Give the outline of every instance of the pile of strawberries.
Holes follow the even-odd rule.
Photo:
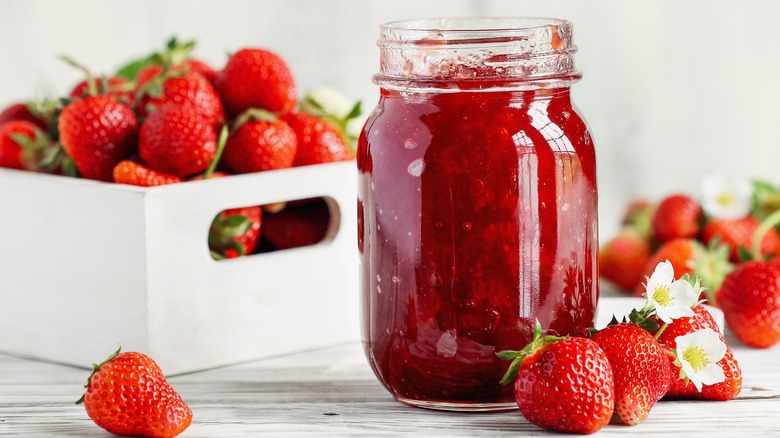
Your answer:
[[[544,428],[569,433],[592,434],[606,425],[615,417],[621,424],[636,425],[646,419],[654,405],[661,399],[697,399],[722,401],[734,399],[742,389],[742,374],[739,365],[712,316],[698,300],[702,288],[698,279],[688,276],[678,279],[673,278],[674,267],[667,261],[658,265],[648,280],[645,307],[632,311],[621,323],[615,319],[605,328],[592,332],[590,337],[574,337],[542,336],[541,327],[537,326],[534,340],[521,351],[502,351],[498,357],[512,361],[503,381],[505,385],[513,382],[516,400],[522,414],[528,421]]]
[[[780,341],[780,201],[780,188],[768,182],[731,180],[723,177],[708,177],[703,180],[701,195],[695,198],[687,194],[671,194],[657,203],[638,201],[629,206],[619,232],[601,246],[599,258],[599,271],[602,278],[610,281],[627,293],[639,295],[644,291],[643,281],[660,261],[669,260],[674,265],[676,277],[688,274],[699,277],[705,289],[701,298],[723,310],[727,325],[737,338],[747,345],[759,348],[769,347]]]
[[[143,186],[154,186],[229,175],[265,171],[352,159],[355,138],[347,133],[347,125],[360,114],[360,103],[351,107],[341,95],[327,88],[312,91],[300,101],[291,69],[279,55],[263,48],[243,48],[230,55],[220,71],[190,55],[195,43],[179,43],[173,38],[163,50],[129,63],[112,76],[97,77],[67,56],[62,59],[84,71],[84,80],[74,86],[67,97],[39,102],[11,104],[0,113],[0,167],[80,177],[96,180]],[[223,211],[215,220],[209,240],[214,258],[234,257],[253,252],[258,244],[262,219],[261,206]],[[294,234],[289,231],[270,229],[268,242],[279,241],[279,248],[293,245],[282,235]],[[307,232],[315,235],[324,225],[316,220]],[[319,215],[323,207],[315,205],[313,215]],[[284,206],[276,205],[271,209],[277,214]]]

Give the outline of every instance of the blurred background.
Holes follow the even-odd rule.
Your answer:
[[[352,100],[362,100],[367,113],[377,101],[378,89],[370,80],[378,67],[378,25],[387,20],[440,16],[552,16],[572,20],[578,52],[575,62],[585,78],[573,87],[574,100],[590,124],[597,145],[602,239],[614,234],[627,201],[637,198],[656,200],[672,191],[698,195],[700,177],[712,173],[741,178],[761,178],[780,183],[780,131],[776,128],[780,119],[780,25],[780,2],[769,0],[620,1],[536,0],[286,0],[146,0],[124,1],[86,0],[3,0],[0,4],[0,107],[39,94],[65,94],[82,75],[56,58],[58,54],[70,54],[96,72],[111,72],[128,60],[161,48],[171,36],[199,41],[195,54],[220,69],[228,52],[247,46],[266,47],[279,53],[290,63],[301,93],[323,84],[340,90]]]

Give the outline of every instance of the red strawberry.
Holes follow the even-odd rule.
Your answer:
[[[213,85],[216,81],[216,78],[219,72],[202,60],[191,58],[186,60],[184,64],[185,68],[194,73],[198,73],[202,76]]]
[[[615,389],[615,413],[624,424],[633,425],[641,423],[648,415],[653,405],[665,395],[670,385],[670,363],[664,347],[647,331],[632,323],[621,323],[604,328],[591,337],[605,352],[612,367]]]
[[[702,217],[702,209],[698,203],[686,195],[676,194],[667,197],[663,199],[656,209],[652,219],[652,227],[655,235],[661,242],[676,238],[694,238],[699,234]]]
[[[46,136],[37,126],[32,123],[27,121],[17,120],[0,124],[0,167],[10,168],[24,170],[39,170],[44,155],[50,147],[50,141]]]
[[[231,115],[237,116],[250,108],[264,109],[276,113],[286,113],[294,107],[297,101],[297,92],[294,79],[290,68],[280,56],[268,50],[252,48],[245,48],[236,52],[230,57],[222,71],[218,74],[215,84],[218,91]]]
[[[264,239],[268,241],[275,249],[280,250],[316,244],[324,239],[329,228],[331,215],[328,204],[321,198],[300,203],[290,203],[280,211],[273,213],[265,211],[262,234]]]
[[[297,140],[294,132],[283,120],[266,111],[260,110],[250,110],[237,121],[234,131],[229,137],[224,152],[224,164],[235,173],[250,173],[291,167],[296,154]]]
[[[134,99],[132,84],[122,77],[118,76],[108,77],[105,93],[102,93],[113,97],[125,104],[132,106]],[[89,80],[87,79],[74,86],[69,95],[73,98],[83,98],[91,94],[89,87]],[[101,78],[95,78],[96,95],[100,91],[103,85]]]
[[[176,176],[152,170],[140,164],[127,160],[119,162],[114,168],[113,173],[114,182],[124,184],[148,187],[182,182],[182,179]]]
[[[534,341],[519,352],[507,351],[499,353],[499,358],[514,359],[501,383],[515,382],[515,396],[522,415],[530,422],[544,428],[562,432],[587,434],[599,430],[609,422],[613,414],[615,399],[613,372],[607,356],[595,341],[584,338],[572,338],[540,337],[541,328],[537,326]]]
[[[58,122],[58,128],[63,149],[73,160],[80,173],[86,178],[107,181],[113,181],[113,169],[116,164],[131,155],[136,150],[136,138],[138,127],[135,115],[130,108],[110,96],[91,96],[84,99],[72,102],[63,109]]]
[[[339,128],[325,119],[300,111],[285,114],[282,118],[294,131],[298,140],[298,147],[295,158],[294,166],[299,166],[349,160],[355,157]]]
[[[160,66],[152,65],[143,69],[136,79],[138,90],[137,110],[139,117],[147,117],[151,108],[157,108],[166,104],[190,105],[194,108],[216,128],[223,123],[225,116],[222,103],[214,87],[202,75],[195,73],[187,73],[183,70],[174,68],[167,72]]]
[[[45,132],[48,130],[48,124],[46,120],[33,112],[30,108],[28,104],[22,103],[16,103],[7,107],[0,112],[0,125],[12,121],[26,121],[32,123]]]
[[[705,225],[702,238],[706,244],[718,238],[721,243],[729,245],[731,249],[730,258],[732,262],[736,263],[740,261],[739,248],[743,247],[749,251],[752,246],[752,239],[760,224],[759,220],[750,216],[739,219],[712,219]],[[780,234],[775,228],[770,228],[766,234],[761,238],[761,250],[762,254],[772,256],[780,255]]]
[[[772,261],[752,260],[739,264],[726,278],[718,294],[718,302],[723,310],[726,322],[736,337],[749,346],[761,348],[769,347],[780,341],[780,258]]]
[[[649,238],[653,237],[652,223],[652,219],[655,213],[656,205],[645,199],[637,199],[630,202],[620,223],[625,226],[629,226],[641,232],[645,237]]]
[[[602,246],[599,252],[599,273],[601,277],[611,281],[620,287],[631,292],[643,279],[644,267],[651,254],[651,246],[649,240],[639,231],[631,227],[623,227],[615,236]]]
[[[714,297],[726,274],[734,267],[728,260],[728,247],[722,245],[715,247],[705,247],[695,239],[685,238],[677,238],[665,242],[656,250],[646,262],[642,275],[643,279],[650,276],[658,264],[667,260],[671,262],[674,268],[674,278],[680,278],[686,274],[699,276],[702,284],[706,289],[706,298],[710,304],[716,305]],[[644,285],[640,283],[634,290],[635,296],[640,296],[645,292]]]
[[[192,420],[192,412],[180,396],[169,384],[156,362],[148,356],[137,352],[125,352],[120,354],[118,350],[100,365],[95,364],[93,372],[88,379],[85,394],[77,403],[83,403],[90,418],[99,426],[109,432],[118,435],[162,438],[175,437],[188,427]]]
[[[734,398],[740,393],[742,386],[742,372],[731,349],[727,348],[726,354],[718,363],[727,378],[722,382],[712,385],[705,385],[700,393],[692,382],[677,378],[680,372],[680,367],[674,364],[675,358],[670,355],[672,381],[666,396],[668,398],[688,398],[712,400],[729,400]],[[657,340],[668,349],[674,351],[677,346],[676,338],[703,329],[711,329],[719,334],[721,341],[725,342],[717,324],[711,314],[700,304],[693,307],[694,316],[676,319],[664,329]],[[656,323],[664,324],[656,318]]]
[[[236,208],[223,211],[213,220],[209,233],[208,243],[214,259],[234,258],[252,253],[256,247],[259,238],[262,221],[262,208],[257,206]]]
[[[139,152],[142,159],[147,166],[156,171],[167,173],[183,178],[204,171],[209,165],[215,154],[217,146],[217,135],[211,123],[203,117],[199,109],[190,105],[163,105],[147,117],[140,130],[139,143]]]

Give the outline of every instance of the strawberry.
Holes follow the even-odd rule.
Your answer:
[[[601,277],[611,281],[623,289],[631,291],[641,282],[644,267],[651,254],[651,243],[641,232],[634,228],[626,226],[621,229],[619,233],[602,246],[599,252],[599,273]]]
[[[739,264],[725,279],[717,297],[718,302],[722,309],[728,326],[737,338],[747,345],[759,348],[765,348],[774,345],[780,341],[780,258],[772,261],[752,260]]]
[[[263,238],[271,244],[275,249],[280,250],[311,245],[321,242],[326,236],[329,228],[331,216],[328,204],[321,198],[310,200],[299,203],[290,203],[280,211],[272,213],[266,210],[264,217],[262,233]]]
[[[749,216],[738,219],[713,219],[707,222],[703,231],[702,240],[707,243],[717,240],[731,248],[730,256],[731,262],[738,263],[740,260],[740,246],[749,250],[752,246],[752,239],[760,225],[760,221],[753,217]],[[761,252],[766,255],[773,256],[780,255],[780,233],[775,229],[769,229],[767,233],[762,236],[761,243]]]
[[[717,363],[723,371],[725,376],[725,381],[712,385],[705,385],[700,393],[692,382],[677,378],[680,372],[680,367],[674,363],[675,358],[669,355],[672,379],[666,398],[687,398],[711,400],[729,400],[734,398],[741,392],[742,384],[742,374],[741,369],[730,348],[727,348],[725,356]],[[725,342],[717,324],[710,313],[700,304],[692,308],[695,316],[675,319],[672,323],[665,327],[658,337],[658,341],[668,349],[674,351],[677,346],[676,338],[703,329],[710,329],[718,333],[722,342]],[[656,323],[663,324],[658,319]]]
[[[669,259],[674,268],[674,277],[679,278],[686,274],[694,275],[700,278],[705,290],[706,298],[710,304],[715,304],[715,293],[720,287],[726,274],[734,267],[728,260],[728,247],[723,245],[706,247],[696,240],[689,238],[676,238],[665,242],[652,254],[645,264],[641,278],[649,277],[659,263]],[[640,296],[645,292],[644,285],[640,283],[634,290],[634,295]]]
[[[114,182],[122,184],[141,186],[146,187],[177,183],[182,182],[182,179],[176,176],[160,172],[155,171],[138,163],[127,160],[123,160],[114,167],[113,172]]]
[[[223,69],[216,78],[215,85],[229,113],[234,116],[238,116],[249,108],[257,108],[280,114],[288,112],[294,107],[297,101],[297,91],[292,73],[286,62],[277,54],[267,50],[256,48],[244,48],[234,53],[228,60]]]
[[[209,232],[208,242],[212,257],[216,259],[233,258],[250,254],[254,251],[258,243],[262,221],[262,209],[258,206],[229,209],[219,213],[212,223]]]
[[[652,228],[656,237],[662,242],[676,238],[694,238],[700,233],[700,222],[703,218],[702,214],[702,210],[699,204],[688,196],[680,194],[676,194],[665,197],[658,205],[652,218]]]
[[[652,223],[652,219],[655,213],[656,205],[645,199],[635,199],[630,202],[621,221],[621,225],[625,226],[629,226],[639,231],[647,238],[653,237]]]
[[[140,130],[139,141],[139,152],[142,159],[147,166],[155,171],[167,173],[182,178],[204,171],[209,165],[215,154],[217,146],[217,135],[210,121],[204,118],[200,110],[192,105],[176,105],[168,104],[159,108],[146,118]]]
[[[531,423],[550,430],[571,433],[592,433],[600,429],[610,421],[614,411],[615,398],[613,373],[608,357],[595,341],[584,338],[561,338],[550,336],[540,337],[541,329],[537,323],[534,340],[521,351],[504,351],[499,353],[500,358],[513,360],[501,383],[514,382],[516,400],[521,413]]]
[[[615,413],[622,422],[629,425],[640,424],[648,415],[653,405],[665,395],[670,385],[670,363],[664,347],[647,331],[636,324],[626,322],[608,326],[591,337],[604,351],[612,367],[615,389]]]
[[[60,135],[60,142],[65,152],[71,157],[79,171],[86,178],[107,181],[113,181],[113,169],[115,165],[135,152],[138,127],[135,115],[130,108],[110,96],[90,96],[83,99],[72,102],[63,109],[59,117],[58,128]]]
[[[167,438],[177,436],[191,424],[192,412],[182,398],[169,384],[156,362],[147,355],[136,352],[122,352],[118,350],[101,364],[95,364],[86,384],[86,392],[77,404],[83,403],[89,417],[99,426],[109,432],[117,435]]]
[[[202,76],[196,73],[188,73],[180,69],[174,68],[166,71],[164,67],[152,65],[142,69],[136,80],[137,84],[137,112],[140,118],[147,117],[150,111],[165,104],[191,105],[195,109],[216,128],[223,123],[225,116],[222,103],[214,87]]]
[[[184,68],[189,70],[191,72],[199,74],[205,78],[212,85],[216,82],[216,78],[219,72],[202,60],[194,58],[190,58],[184,62]]]
[[[104,93],[99,93],[103,88],[103,83],[101,78],[94,79],[96,89],[94,93],[90,91],[89,79],[86,79],[76,85],[69,94],[71,98],[83,98],[89,95],[98,94],[106,94],[115,98],[125,104],[130,105],[134,102],[133,88],[133,84],[129,82],[124,78],[119,76],[112,76],[107,79],[107,83]]]
[[[224,157],[224,164],[235,173],[250,173],[291,167],[295,158],[297,146],[297,139],[293,131],[286,122],[269,112],[262,110],[249,110],[237,120],[225,146]]]
[[[44,132],[47,132],[48,128],[48,124],[46,120],[30,109],[30,105],[23,103],[14,103],[3,109],[0,113],[0,125],[12,121],[26,121],[35,125]]]
[[[44,155],[50,147],[50,142],[47,136],[34,124],[30,122],[21,120],[16,120],[0,124],[0,167],[10,168],[22,170],[39,170]]]
[[[355,157],[347,142],[337,126],[321,117],[315,116],[302,111],[287,113],[282,118],[294,131],[298,140],[298,147],[293,166],[299,166],[349,160]]]

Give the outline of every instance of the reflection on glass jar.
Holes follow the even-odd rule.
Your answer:
[[[522,348],[531,338],[535,319],[556,334],[576,334],[592,326],[597,298],[597,199],[594,149],[586,124],[571,104],[569,87],[581,77],[574,67],[570,23],[562,20],[517,18],[441,19],[394,22],[381,26],[381,67],[374,79],[381,89],[380,101],[363,129],[358,148],[358,211],[364,345],[368,359],[379,380],[398,400],[414,406],[460,410],[484,410],[514,407],[513,390],[498,384],[508,365],[496,357],[496,351]]]

